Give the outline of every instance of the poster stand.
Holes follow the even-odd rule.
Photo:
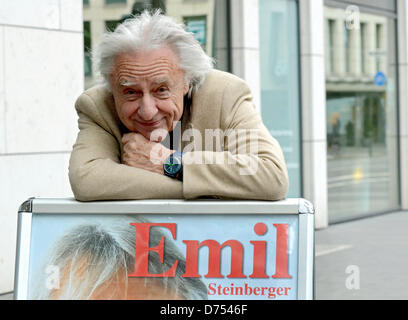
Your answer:
[[[70,198],[62,199],[30,198],[19,207],[16,257],[14,299],[35,299],[33,280],[38,279],[38,272],[46,272],[39,267],[44,265],[45,253],[62,233],[62,226],[95,221],[100,222],[106,219],[113,221],[125,217],[133,219],[141,215],[146,221],[122,224],[134,231],[135,244],[135,264],[129,277],[154,277],[159,276],[147,270],[150,255],[156,255],[163,260],[163,253],[171,241],[185,256],[185,272],[182,280],[195,278],[202,282],[207,290],[207,299],[262,299],[269,300],[288,299],[309,300],[314,298],[314,209],[311,203],[304,199],[288,199],[274,202],[266,201],[227,201],[211,199],[203,199],[191,201],[179,200],[148,200],[80,202]],[[150,236],[155,228],[168,235],[155,245],[143,245],[142,236]],[[179,261],[175,260],[172,267],[161,274],[172,278],[171,270]],[[140,255],[145,257],[146,269],[137,266],[143,265],[143,261],[136,259]],[[189,299],[188,293],[183,297]],[[49,269],[47,276],[51,276]],[[200,299],[199,295],[193,299]]]

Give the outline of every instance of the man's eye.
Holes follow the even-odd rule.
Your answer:
[[[164,95],[168,95],[169,91],[167,87],[161,87],[157,89],[156,92],[158,94],[163,96]]]
[[[132,95],[136,94],[136,91],[134,90],[128,89],[130,90],[126,90],[124,93],[127,95]]]

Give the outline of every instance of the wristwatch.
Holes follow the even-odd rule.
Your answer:
[[[164,173],[165,175],[169,177],[179,179],[177,180],[183,181],[183,172],[182,157],[183,153],[178,151],[176,151],[166,159],[163,165]]]

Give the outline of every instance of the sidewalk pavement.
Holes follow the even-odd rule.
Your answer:
[[[382,299],[408,299],[408,212],[396,212],[333,225],[326,229],[315,231],[315,299],[334,299],[338,300],[343,299],[373,300]]]
[[[396,212],[333,225],[325,229],[315,231],[315,300],[338,300],[347,299],[351,300],[408,299],[408,212]],[[0,300],[8,300],[13,299],[13,293],[0,295]]]

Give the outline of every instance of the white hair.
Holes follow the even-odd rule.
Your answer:
[[[161,14],[160,9],[153,12],[145,10],[141,15],[128,19],[117,27],[114,32],[108,32],[104,33],[101,40],[94,53],[93,57],[96,66],[97,72],[102,78],[103,83],[111,90],[109,79],[113,66],[115,57],[121,53],[136,52],[143,50],[152,50],[167,46],[175,53],[179,60],[179,67],[184,71],[186,84],[189,84],[189,97],[198,90],[205,79],[206,75],[213,69],[214,61],[204,51],[198,41],[194,38],[193,34],[186,31],[184,24],[179,24],[172,18]]]
[[[119,215],[112,218],[106,217],[95,223],[81,223],[70,230],[57,241],[45,265],[60,269],[60,278],[64,277],[66,281],[62,281],[59,289],[47,287],[47,275],[43,273],[37,277],[38,281],[32,299],[44,299],[83,300],[90,299],[96,290],[124,275],[126,289],[130,285],[127,281],[129,273],[133,272],[135,265],[135,247],[136,243],[135,228],[129,224],[150,222],[141,216],[131,216]],[[148,271],[153,274],[160,274],[165,272],[173,266],[176,260],[178,261],[175,277],[165,277],[143,278],[145,287],[152,283],[160,283],[164,291],[181,296],[188,300],[207,299],[207,289],[205,285],[200,279],[194,278],[182,277],[186,270],[186,260],[170,237],[157,228],[152,228],[149,235],[150,247],[157,246],[164,236],[166,245],[164,246],[163,261],[160,261],[160,255],[149,253]],[[117,288],[111,292],[112,296],[121,288]],[[126,292],[119,292],[120,295],[126,296]]]

